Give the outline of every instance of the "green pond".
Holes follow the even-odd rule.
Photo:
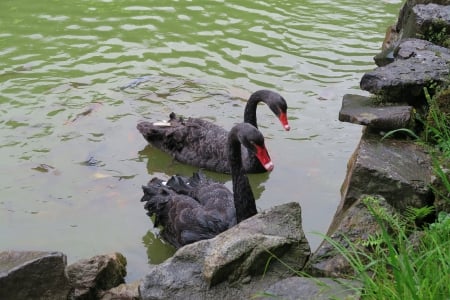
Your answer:
[[[141,186],[154,176],[167,177],[174,173],[188,175],[197,169],[173,161],[170,157],[149,146],[136,129],[138,120],[166,120],[170,112],[208,119],[227,128],[242,120],[245,101],[252,92],[262,88],[276,90],[286,98],[291,131],[287,133],[265,105],[258,106],[258,121],[275,166],[271,173],[250,175],[259,210],[292,201],[299,202],[302,208],[304,229],[314,250],[321,241],[319,233],[325,233],[340,201],[340,188],[346,173],[346,165],[360,138],[361,126],[338,122],[338,113],[345,93],[366,94],[358,88],[363,73],[374,68],[373,56],[379,52],[386,28],[395,22],[401,5],[401,0],[328,1],[324,0],[294,1],[226,1],[84,0],[62,1],[1,0],[0,5],[0,250],[57,250],[67,254],[69,263],[99,254],[119,251],[128,259],[127,281],[136,280],[146,274],[150,263],[160,263],[174,252],[160,239],[140,201],[142,195]],[[231,187],[230,176],[208,172],[207,174]]]

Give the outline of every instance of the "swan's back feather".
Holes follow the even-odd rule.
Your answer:
[[[199,240],[211,238],[224,231],[236,224],[236,215],[234,206],[232,193],[222,185],[206,178],[202,175],[196,173],[190,178],[179,176],[173,176],[168,180],[165,186],[160,179],[154,178],[145,186],[143,186],[144,195],[140,201],[147,202],[144,206],[150,216],[155,215],[155,226],[163,225],[161,233],[163,238],[176,247],[191,243]]]
[[[145,121],[138,123],[137,128],[146,140],[155,147],[167,153],[180,162],[198,167],[223,173],[230,173],[230,169],[227,157],[227,131],[211,122],[205,120],[194,118],[189,118],[185,120],[178,118],[172,113],[168,122],[171,126],[159,126]]]

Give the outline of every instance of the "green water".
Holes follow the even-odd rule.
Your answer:
[[[0,250],[14,249],[57,250],[67,253],[69,262],[99,254],[118,251],[128,257],[128,281],[142,277],[148,268],[148,262],[159,263],[171,255],[172,249],[159,240],[140,202],[141,186],[153,176],[168,176],[174,173],[190,174],[194,168],[176,163],[164,154],[147,145],[134,126],[142,119],[165,120],[170,112],[209,119],[227,128],[242,120],[244,102],[251,92],[262,88],[276,90],[288,100],[291,131],[286,133],[265,106],[258,107],[258,119],[275,166],[274,172],[250,176],[259,210],[296,200],[302,205],[304,229],[314,249],[321,238],[312,232],[326,232],[340,199],[340,188],[345,175],[347,162],[359,140],[361,127],[337,121],[342,96],[347,93],[364,94],[358,88],[361,75],[374,67],[372,57],[379,51],[386,27],[395,22],[401,0],[379,1],[214,1],[86,0],[62,1],[1,0],[0,5],[0,191]],[[207,173],[215,178],[231,186],[229,176]]]

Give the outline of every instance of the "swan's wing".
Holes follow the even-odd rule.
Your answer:
[[[164,227],[161,234],[165,240],[177,247],[200,240],[210,238],[227,229],[235,224],[235,213],[228,208],[223,211],[223,205],[214,206],[213,201],[220,200],[221,204],[228,202],[233,198],[219,199],[213,199],[205,206],[201,204],[195,199],[187,195],[177,193],[168,186],[163,185],[159,180],[153,180],[143,187],[144,195],[141,200],[146,202],[145,206],[150,216],[155,215],[155,226],[161,225]],[[224,206],[229,207],[229,205]]]
[[[167,187],[168,187],[177,193],[187,195],[193,198],[207,211],[217,211],[221,216],[221,218],[233,225],[235,224],[235,218],[234,198],[232,192],[224,185],[206,177],[201,171],[195,173],[189,178],[178,175],[172,176],[167,182]]]
[[[169,154],[180,162],[207,169],[219,172],[229,172],[227,154],[227,131],[213,123],[204,120],[193,118],[189,118],[186,120],[178,119],[172,116],[171,120],[169,120],[170,126],[166,125],[162,126],[158,123],[140,122],[137,127],[146,140],[155,147]]]

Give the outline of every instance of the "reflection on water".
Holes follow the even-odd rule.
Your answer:
[[[69,262],[101,253],[120,251],[128,258],[128,280],[138,279],[147,271],[147,261],[155,262],[172,253],[159,239],[152,236],[152,223],[139,201],[142,195],[141,186],[154,176],[189,175],[196,169],[174,162],[165,154],[149,146],[136,129],[137,122],[143,119],[154,120],[166,119],[170,112],[207,119],[227,128],[242,120],[245,101],[252,92],[262,88],[276,90],[288,101],[291,131],[285,132],[267,107],[258,107],[258,120],[275,168],[270,174],[251,174],[250,179],[260,210],[291,201],[299,202],[302,208],[304,229],[314,249],[321,240],[312,231],[325,232],[339,202],[339,189],[345,174],[346,164],[359,139],[361,127],[338,122],[337,118],[343,94],[360,93],[359,80],[364,72],[374,67],[372,58],[379,50],[386,26],[394,23],[401,0],[377,1],[248,1],[159,1],[153,0],[99,1],[87,0],[61,1],[1,0],[0,5],[0,153],[2,164],[0,171],[0,243],[4,249],[60,250],[67,254]],[[232,186],[228,175],[205,172],[208,176]]]
[[[143,243],[147,250],[148,259],[148,263],[153,264],[157,264],[161,263],[165,260],[170,257],[175,253],[176,249],[168,243],[158,237],[158,233],[149,230],[142,238]]]

